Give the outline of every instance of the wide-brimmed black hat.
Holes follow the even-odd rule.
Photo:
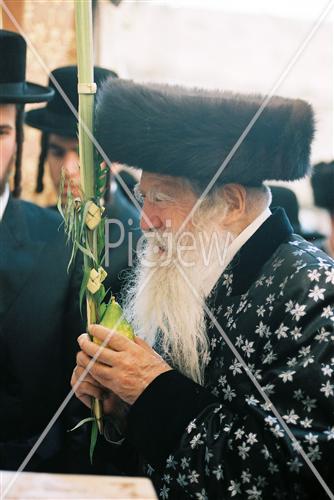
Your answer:
[[[264,98],[257,95],[240,95],[227,92],[211,91],[174,86],[150,84],[144,85],[125,80],[108,80],[102,87],[97,100],[96,123],[96,137],[111,161],[118,162],[154,173],[183,177],[205,184],[214,176],[260,108]],[[302,100],[296,100],[273,96],[264,109],[217,180],[216,184],[235,183],[252,186],[260,185],[266,180],[294,180],[304,177],[309,167],[310,147],[314,131],[313,111],[310,105]]]
[[[49,79],[49,83],[50,87],[54,88],[55,92],[54,98],[49,102],[47,106],[39,109],[29,111],[26,115],[26,123],[31,126],[47,133],[52,133],[66,137],[77,137],[77,120],[73,113],[61,95],[55,87],[51,79]],[[72,65],[55,69],[51,74],[58,83],[76,110],[78,110],[78,96],[77,85],[78,81],[77,70],[77,66]],[[98,88],[104,80],[110,77],[117,78],[117,74],[110,70],[99,67],[94,67],[94,80]]]
[[[26,43],[23,37],[16,33],[5,30],[0,30],[0,103],[22,104],[27,103],[35,103],[47,101],[51,99],[54,93],[50,87],[45,87],[34,83],[26,82]]]
[[[316,206],[323,208],[334,214],[334,161],[329,162],[322,162],[314,165],[311,180],[314,196],[314,201]]]

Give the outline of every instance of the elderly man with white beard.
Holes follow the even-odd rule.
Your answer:
[[[305,101],[273,97],[246,135],[245,130],[262,103],[260,96],[247,96],[155,85],[141,85],[121,80],[108,82],[101,93],[97,113],[97,135],[110,160],[143,169],[137,195],[143,202],[141,223],[147,242],[139,253],[138,262],[123,302],[124,310],[137,335],[134,342],[98,325],[90,325],[90,333],[107,345],[100,349],[86,334],[79,337],[80,350],[72,379],[77,395],[88,407],[92,397],[102,399],[105,413],[106,459],[118,465],[121,471],[130,474],[148,473],[162,499],[212,499],[239,498],[253,500],[273,498],[299,499],[331,497],[330,456],[333,439],[334,384],[330,381],[334,371],[333,333],[334,329],[334,261],[294,233],[283,209],[269,210],[270,192],[263,182],[267,180],[295,180],[307,175],[313,130],[313,112]],[[95,355],[98,359],[93,366],[88,366]]]

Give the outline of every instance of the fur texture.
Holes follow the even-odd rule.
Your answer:
[[[257,95],[239,95],[226,92],[211,91],[174,86],[150,84],[136,84],[130,80],[107,80],[99,93],[96,118],[97,138],[110,160],[143,169],[150,172],[175,176],[181,176],[200,183],[207,183],[218,170],[259,108],[264,98]],[[261,185],[265,180],[295,180],[305,176],[309,168],[310,147],[314,131],[313,111],[310,105],[304,101],[273,97],[217,180],[217,184],[233,182],[251,186]]]

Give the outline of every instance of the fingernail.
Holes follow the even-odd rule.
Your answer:
[[[81,347],[82,342],[87,338],[87,333],[84,333],[80,335],[77,340],[78,343]]]

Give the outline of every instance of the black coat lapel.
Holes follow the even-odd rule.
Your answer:
[[[2,321],[5,314],[21,292],[28,280],[34,270],[38,271],[38,263],[40,254],[45,245],[45,242],[32,240],[30,236],[28,224],[23,204],[18,200],[10,198],[0,225],[0,320]]]
[[[279,208],[274,210],[272,214],[260,227],[254,234],[242,247],[231,263],[227,268],[233,272],[232,295],[240,295],[246,292],[261,271],[261,269],[268,259],[270,259],[280,244],[287,240],[294,231],[283,209]]]

